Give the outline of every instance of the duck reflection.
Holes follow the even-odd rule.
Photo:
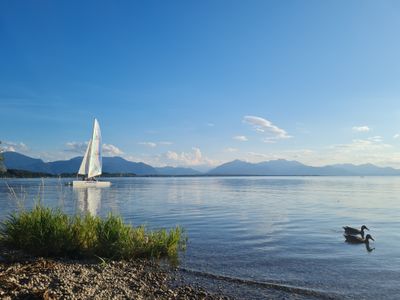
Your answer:
[[[368,243],[366,243],[365,246],[366,246],[366,250],[369,252],[371,252],[376,249],[369,246],[371,245]]]
[[[89,213],[94,216],[98,214],[99,212],[100,207],[101,203],[101,196],[102,190],[99,188],[74,188],[74,192],[77,196],[77,209],[82,212],[85,213]]]

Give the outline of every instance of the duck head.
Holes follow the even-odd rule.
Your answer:
[[[370,230],[366,227],[368,226],[362,225],[361,230],[361,231],[365,230],[365,229],[369,231]]]

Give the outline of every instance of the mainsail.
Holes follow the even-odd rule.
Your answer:
[[[102,174],[102,167],[101,144],[101,133],[98,121],[95,118],[94,122],[92,138],[90,140],[80,167],[78,173],[80,175],[87,175],[88,179]]]

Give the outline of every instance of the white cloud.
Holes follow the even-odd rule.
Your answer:
[[[276,143],[276,139],[270,138],[265,138],[261,140],[265,143],[270,143],[271,144],[272,143]]]
[[[196,147],[193,147],[191,152],[183,152],[179,153],[171,151],[169,151],[165,154],[165,158],[166,158],[171,162],[181,164],[181,165],[192,166],[205,164],[209,164],[209,161],[205,157],[204,158],[200,149]]]
[[[29,151],[29,149],[25,143],[21,142],[3,141],[2,142],[0,145],[0,147],[3,151],[18,152],[25,152]]]
[[[269,140],[276,139],[284,139],[291,138],[291,137],[285,130],[278,127],[268,120],[261,117],[255,116],[244,116],[243,121],[245,123],[251,125],[256,132],[263,133],[267,135]]]
[[[396,152],[393,146],[383,142],[382,138],[378,136],[365,139],[354,139],[351,143],[333,145],[320,150],[309,157],[310,161],[314,160],[313,165],[319,165],[341,163],[347,163],[358,164],[371,163],[379,165],[386,165],[381,162],[388,161],[393,161],[394,157],[396,157]]]
[[[176,161],[179,160],[179,156],[176,152],[170,151],[168,151],[164,154],[165,156],[168,160],[172,160]]]
[[[102,147],[103,154],[107,155],[112,156],[122,155],[124,153],[119,148],[111,144],[103,144]]]
[[[274,156],[270,154],[259,153],[255,152],[247,152],[247,155],[251,157],[252,158],[248,161],[254,161],[255,158],[258,162],[261,158],[261,160],[272,159],[270,158]]]
[[[149,147],[154,148],[158,146],[161,146],[172,145],[173,143],[169,141],[162,141],[158,142],[140,142],[137,144]]]
[[[377,151],[393,147],[391,145],[382,143],[382,139],[379,137],[371,137],[373,138],[365,139],[356,139],[351,142],[352,143],[346,144],[333,145],[327,148],[330,149],[339,150],[342,152],[347,153],[356,151],[360,155],[364,154],[361,152],[370,151]]]
[[[66,144],[67,148],[64,151],[76,153],[83,154],[85,153],[88,143],[89,142],[67,142]]]
[[[83,155],[85,153],[88,143],[89,142],[67,142],[66,144],[67,148],[63,151],[75,153]],[[121,155],[123,154],[123,151],[118,148],[117,146],[110,144],[103,144],[102,147],[103,154],[112,156]]]
[[[153,142],[140,142],[137,144],[142,145],[153,148],[157,146],[157,144]]]
[[[231,153],[239,151],[237,150],[239,149],[235,148],[227,147],[229,148],[225,148],[224,151],[227,152]]]
[[[213,127],[216,125],[213,123],[207,123],[206,125],[209,127]]]
[[[397,139],[400,138],[400,134],[395,134],[393,137],[393,139]]]
[[[371,129],[367,126],[365,125],[363,126],[356,126],[352,127],[352,131],[355,132],[369,132],[370,130]]]
[[[239,136],[234,136],[233,139],[239,141],[248,141],[248,140],[246,136],[238,135]]]
[[[368,141],[377,142],[383,142],[383,137],[381,136],[373,136],[366,139],[370,140]]]
[[[182,152],[168,151],[164,153],[155,155],[149,155],[147,154],[131,156],[125,156],[127,160],[136,161],[140,161],[144,162],[153,166],[171,166],[178,167],[176,166],[196,167],[207,168],[218,165],[220,161],[209,159],[208,157],[204,156],[200,149],[194,146],[191,151],[186,152],[184,151]]]

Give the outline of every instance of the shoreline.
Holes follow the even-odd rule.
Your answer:
[[[86,259],[50,258],[36,257],[19,250],[13,250],[0,245],[0,299],[44,299],[48,300],[61,299],[176,299],[187,300],[192,299],[215,300],[252,299],[281,299],[306,300],[317,299],[340,299],[337,296],[304,288],[298,288],[278,283],[259,282],[198,271],[173,266],[165,260],[147,259],[115,260],[106,262],[101,259]]]
[[[303,177],[324,178],[334,177],[336,178],[345,177],[354,178],[352,177],[365,178],[382,177],[389,178],[400,177],[400,175],[312,175],[308,174],[302,175],[285,175],[287,174],[279,175],[258,175],[236,174],[238,175],[230,174],[222,175],[215,174],[209,175],[205,174],[197,175],[142,175],[126,174],[122,175],[118,174],[109,174],[106,176],[99,176],[100,180],[104,179],[127,178],[223,178],[246,177],[299,177],[299,178]],[[4,174],[0,174],[0,179],[68,179],[72,180],[76,179],[76,176],[61,174],[62,175],[43,174],[41,175],[31,174],[27,176],[5,176]]]
[[[186,283],[177,278],[175,271],[172,267],[164,266],[154,260],[142,259],[102,262],[91,260],[81,260],[54,258],[38,258],[26,255],[18,251],[13,251],[2,248],[0,252],[0,299],[7,299],[117,299],[194,299],[227,300],[232,298],[218,293],[210,292],[199,286]]]

